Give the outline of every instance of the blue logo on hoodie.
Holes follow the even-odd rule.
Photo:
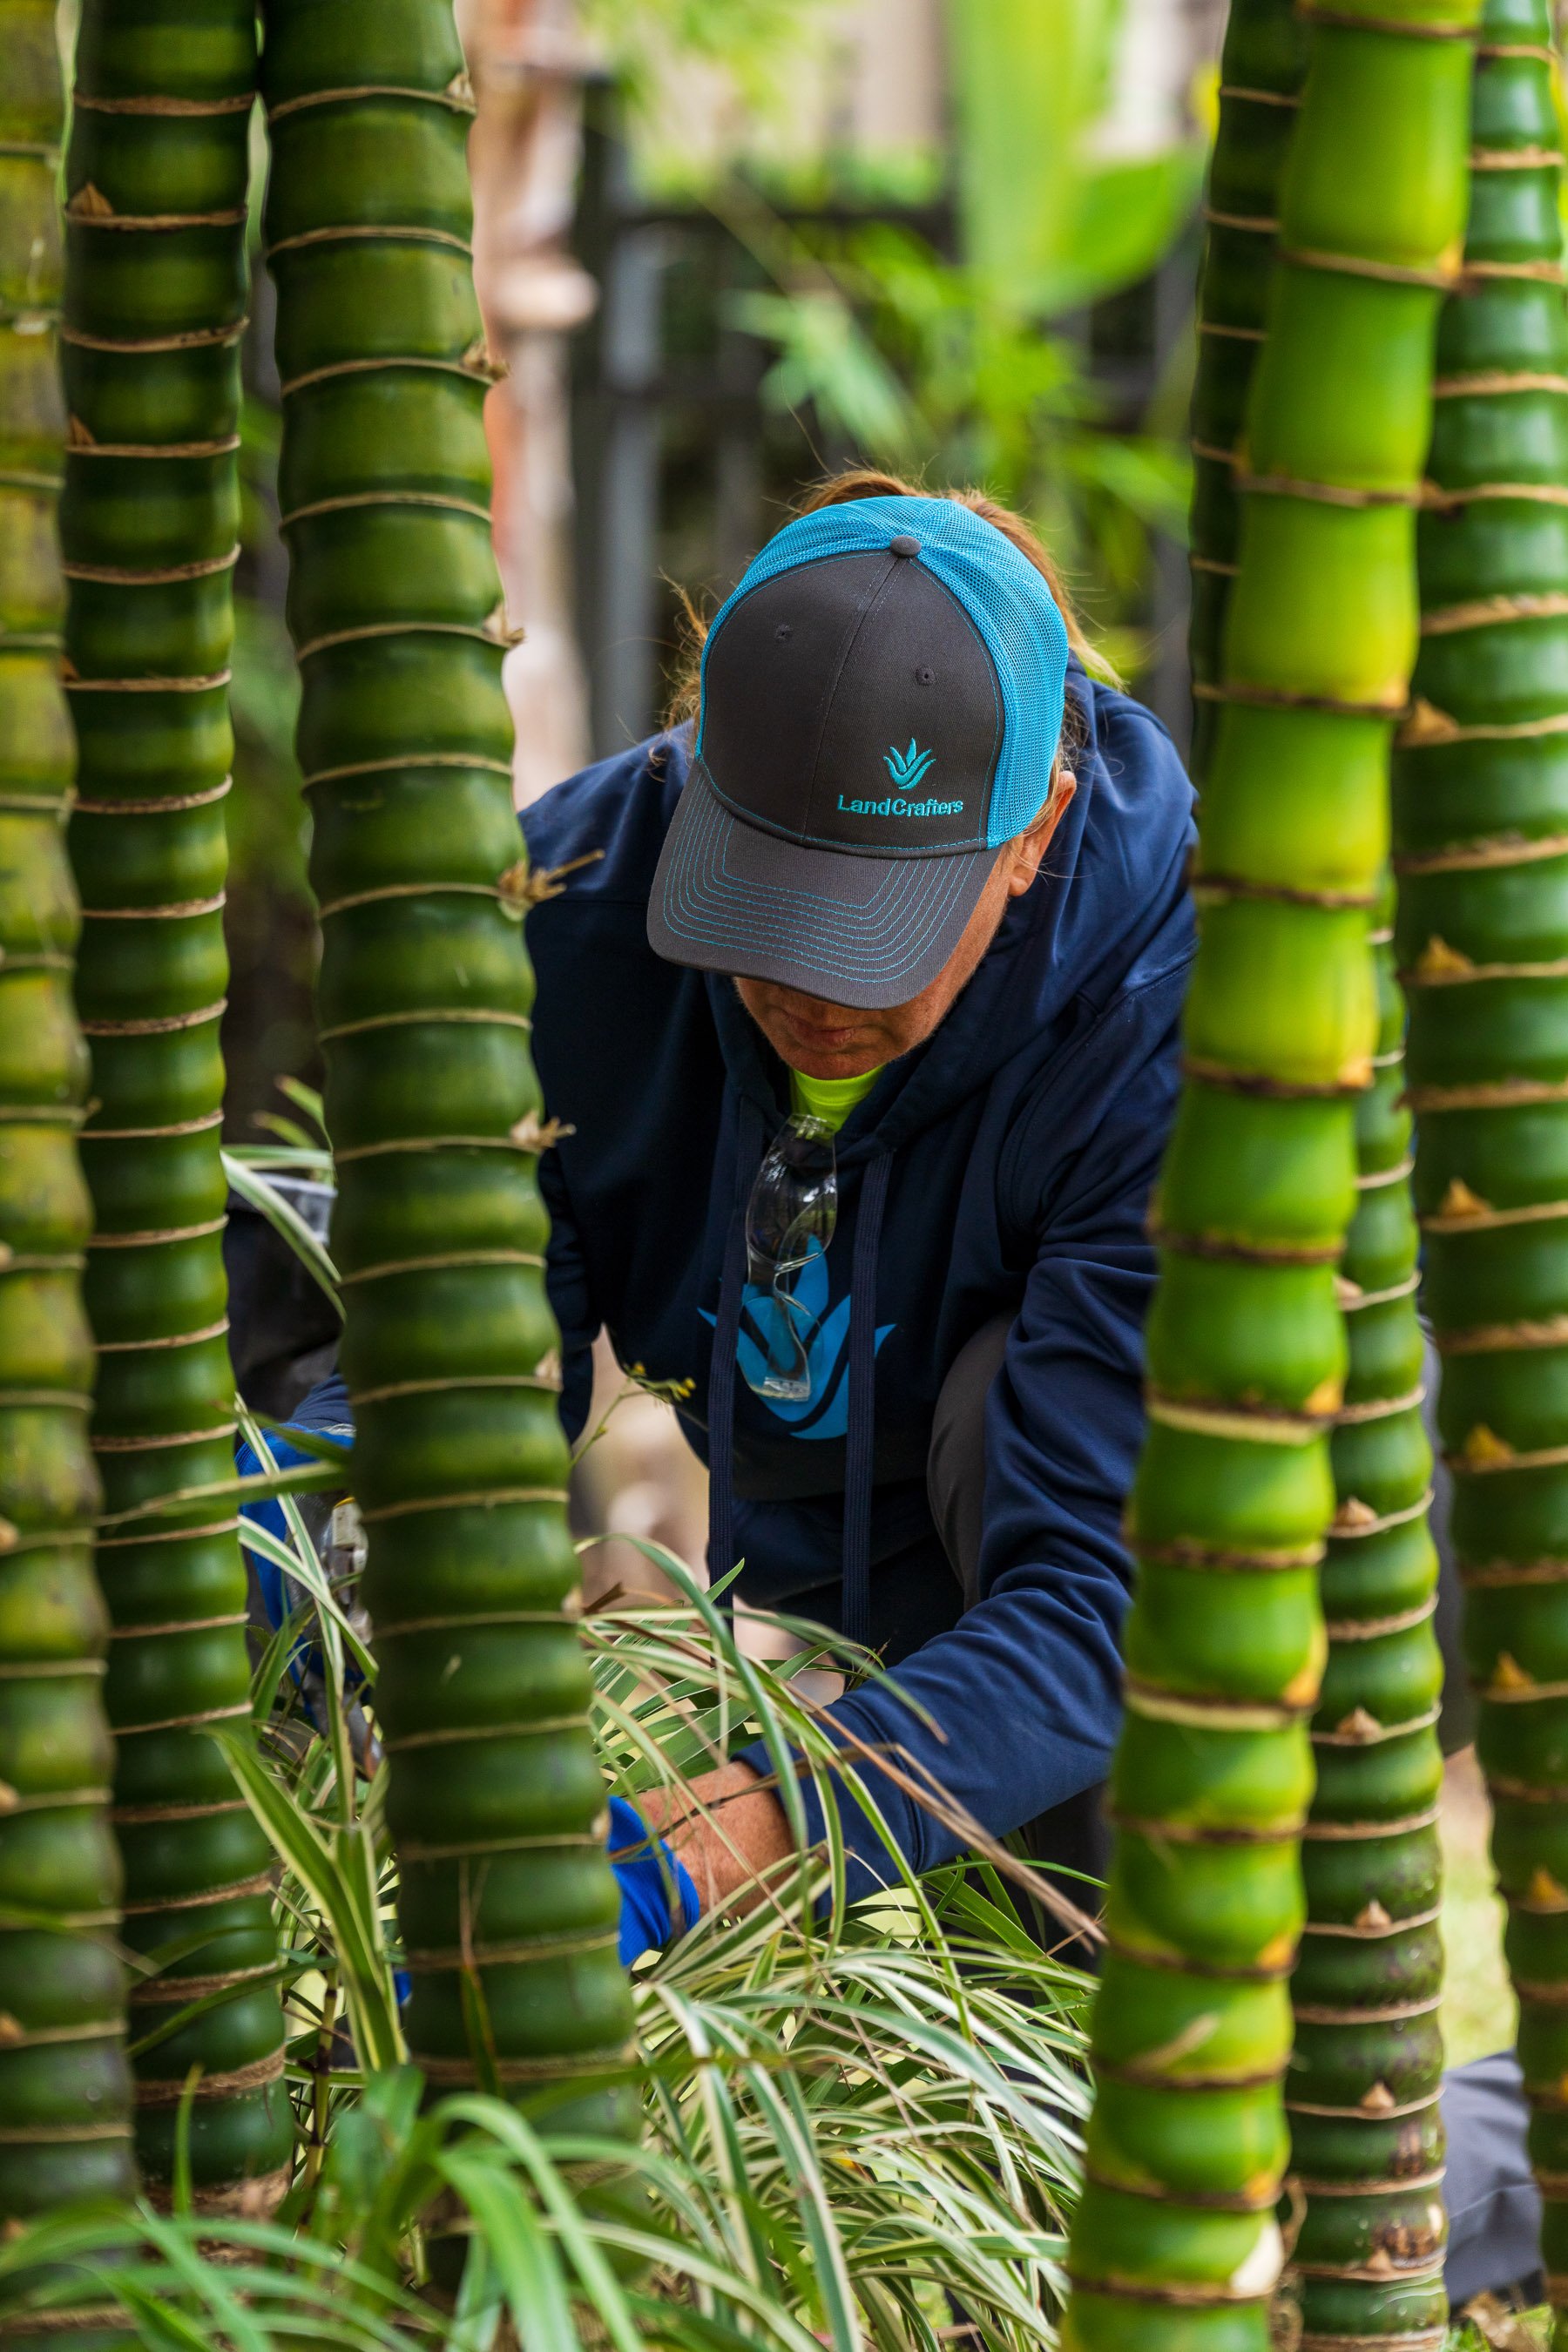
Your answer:
[[[848,1345],[851,1301],[847,1295],[830,1309],[827,1263],[819,1244],[814,1243],[813,1253],[795,1282],[794,1297],[811,1376],[811,1396],[798,1402],[767,1397],[757,1400],[797,1438],[816,1440],[839,1439],[847,1434],[849,1405]],[[749,1284],[744,1288],[737,1350],[738,1368],[748,1383],[764,1377],[767,1363],[766,1328],[773,1306],[769,1290]],[[896,1326],[878,1327],[874,1344],[877,1351]],[[700,1309],[710,1326],[716,1318]]]

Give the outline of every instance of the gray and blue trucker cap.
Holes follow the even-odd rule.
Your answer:
[[[957,946],[1002,844],[1026,829],[1045,806],[1061,725],[1068,644],[1065,624],[1042,575],[996,527],[952,499],[881,495],[824,509],[788,524],[762,551],[715,618],[705,644],[694,759],[660,857],[648,908],[647,937],[658,955],[682,965],[773,981],[851,1008],[881,1009],[909,1001],[932,980]]]

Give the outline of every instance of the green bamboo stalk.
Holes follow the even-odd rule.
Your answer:
[[[1564,320],[1551,15],[1546,0],[1488,0],[1473,99],[1473,190],[1464,283],[1442,318],[1430,473],[1436,492],[1420,532],[1423,647],[1394,773],[1399,949],[1411,1000],[1410,1070],[1417,1121],[1416,1199],[1426,1237],[1426,1295],[1444,1366],[1438,1423],[1455,1476],[1454,1543],[1465,1580],[1467,1662],[1479,1692],[1478,1746],[1494,1803],[1493,1861],[1509,1908],[1506,1949],[1521,2006],[1520,2053],[1533,2112],[1529,2144],[1545,2202],[1543,2253],[1560,2344],[1568,2330],[1568,1344],[1563,1219],[1568,1216],[1568,320]]]
[[[1303,2200],[1292,2260],[1306,2345],[1328,2351],[1393,2335],[1408,2352],[1439,2352],[1447,2335],[1440,2116],[1442,1943],[1437,1921],[1441,1861],[1436,1819],[1443,1771],[1435,1723],[1443,1670],[1432,1627],[1438,1563],[1427,1524],[1432,1462],[1421,1411],[1423,1339],[1415,1307],[1418,1237],[1409,1192],[1411,1117],[1403,1104],[1405,1004],[1394,971],[1391,889],[1373,937],[1381,1007],[1373,1083],[1356,1106],[1357,1201],[1340,1275],[1350,1357],[1344,1408],[1331,1444],[1337,1503],[1321,1580],[1330,1645],[1312,1733],[1318,1779],[1302,1852],[1308,1915],[1292,1984],[1296,2039],[1287,2094],[1294,2188]]]
[[[97,1219],[85,1295],[100,1356],[92,1430],[110,1520],[98,1559],[114,1627],[107,1698],[118,1741],[114,1812],[126,1873],[126,1942],[157,1969],[132,1992],[139,2035],[207,1992],[229,1996],[161,2040],[137,2063],[138,2148],[153,2182],[171,2178],[182,2088],[199,2068],[189,2139],[194,2179],[204,2200],[257,2208],[285,2187],[292,2129],[284,2085],[268,1847],[205,1726],[247,1716],[245,1579],[232,1516],[174,1506],[126,1527],[118,1515],[232,1474],[233,1388],[226,1345],[219,1027],[226,973],[221,912],[226,855],[223,807],[232,749],[226,693],[237,523],[238,338],[243,321],[248,123],[257,74],[252,0],[89,0],[82,13],[68,169],[65,380],[70,423],[62,527],[68,580],[68,681],[79,751],[79,794],[69,845],[85,917],[77,1001],[92,1049],[94,1105],[81,1143]]]
[[[79,913],[63,843],[75,759],[58,669],[65,597],[55,521],[66,434],[56,354],[63,259],[56,194],[64,106],[52,0],[0,0],[0,2231],[79,2198],[129,2195],[133,2187],[122,1972],[115,1949],[121,1874],[108,1817],[111,1749],[101,1691],[108,1626],[90,1558],[100,1492],[87,1438],[93,1349],[81,1303],[82,1255],[92,1219],[75,1146],[89,1069],[70,997]]]
[[[1190,522],[1191,609],[1189,650],[1194,693],[1192,773],[1201,781],[1208,770],[1220,682],[1224,623],[1237,562],[1240,509],[1232,475],[1264,327],[1265,300],[1277,233],[1279,188],[1306,66],[1307,28],[1291,0],[1234,0],[1221,58],[1218,121],[1206,194],[1205,255],[1198,296],[1198,348],[1191,415],[1194,484]]]
[[[1126,1642],[1128,1717],[1110,1782],[1117,1833],[1105,1916],[1110,1945],[1090,2034],[1098,2092],[1068,2260],[1075,2289],[1063,2330],[1070,2352],[1264,2352],[1284,2248],[1275,2211],[1289,2154],[1281,2082],[1293,2045],[1288,1983],[1304,1915],[1300,1842],[1314,1777],[1304,1720],[1317,1702],[1326,1648],[1316,1572],[1335,1505],[1330,1444],[1351,1366],[1334,1277],[1355,1200],[1354,1100],[1372,1077],[1378,1027],[1368,927],[1387,852],[1386,754],[1416,649],[1413,527],[1429,428],[1433,338],[1441,292],[1457,272],[1464,218],[1471,16],[1464,0],[1370,0],[1319,18],[1281,196],[1279,253],[1240,465],[1243,530],[1226,630],[1225,684],[1196,871],[1202,939],[1185,1018],[1185,1086],[1157,1201],[1162,1278],[1148,1333],[1150,1429],[1128,1515],[1139,1580]]]
[[[472,105],[448,0],[268,0],[262,66],[273,152],[266,224],[285,419],[279,484],[303,691],[299,742],[314,821],[311,871],[324,929],[319,1005],[339,1188],[332,1238],[347,1307],[342,1360],[356,1419],[355,1484],[370,1545],[364,1595],[374,1622],[400,1916],[414,1984],[406,2019],[410,2049],[434,2087],[489,2083],[516,2096],[615,2059],[629,2032],[628,1994],[616,1955],[617,1898],[604,1855],[605,1793],[585,1727],[588,1685],[575,1626],[580,1580],[563,1512],[568,1459],[557,1413],[558,1344],[542,1276],[547,1222],[533,1174],[542,1107],[528,1042],[532,982],[521,942],[519,841],[510,793],[511,728],[500,679],[506,634],[489,531],[489,476],[481,411],[489,374],[472,285],[466,144]],[[593,2112],[632,2128],[619,2093]]]

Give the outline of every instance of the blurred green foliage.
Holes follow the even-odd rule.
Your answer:
[[[1098,146],[1122,26],[1119,0],[946,0],[954,104],[951,166],[958,251],[950,257],[910,228],[881,221],[813,230],[792,226],[739,184],[711,198],[770,283],[731,298],[732,320],[773,347],[763,394],[780,408],[811,411],[829,436],[864,457],[932,483],[975,482],[1029,516],[1062,563],[1115,667],[1136,669],[1143,650],[1137,627],[1151,575],[1152,531],[1184,541],[1190,485],[1182,383],[1159,383],[1150,412],[1130,430],[1093,377],[1088,352],[1088,310],[1149,278],[1180,238],[1195,214],[1205,153],[1195,135],[1132,160],[1103,155]]]
[[[775,107],[781,89],[824,16],[824,0],[579,0],[583,29],[600,46],[625,96],[635,106],[650,104],[669,67],[700,63],[719,68],[744,106],[753,113]]]
[[[1185,446],[1173,436],[1111,430],[1106,397],[1090,377],[1081,341],[995,294],[976,270],[944,259],[916,234],[882,223],[789,241],[796,249],[778,268],[786,290],[738,294],[732,307],[737,322],[773,343],[776,355],[764,383],[764,395],[787,409],[813,408],[820,423],[866,458],[931,484],[976,483],[1030,517],[1086,604],[1106,658],[1117,668],[1137,667],[1142,646],[1133,622],[1149,580],[1151,531],[1184,539],[1190,478]]]
[[[1155,267],[1193,213],[1205,158],[1195,139],[1130,159],[1103,154],[1100,146],[1124,30],[1120,0],[944,0],[955,110],[953,163],[964,258],[977,283],[996,301],[1033,319],[1052,319],[1095,302],[1143,277]]]

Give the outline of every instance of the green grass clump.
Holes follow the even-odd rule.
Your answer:
[[[299,1488],[342,1481],[333,1467],[287,1475],[285,1542],[247,1526],[246,1541],[286,1569],[300,1605],[258,1664],[252,1699],[258,1746],[237,1733],[224,1743],[257,1819],[273,1842],[294,2146],[291,2188],[276,2215],[198,2212],[190,2175],[191,2099],[180,2118],[172,2211],[119,2204],[71,2210],[0,2247],[0,2334],[34,2308],[42,2264],[69,2263],[121,2307],[142,2343],[156,2348],[451,2346],[455,2352],[578,2352],[583,2344],[781,2352],[937,2349],[954,2326],[995,2352],[1035,2352],[1058,2309],[1089,2094],[1081,2058],[1089,1986],[1022,1927],[1004,1874],[1050,1892],[1004,1852],[916,1881],[889,1839],[889,1893],[849,1906],[838,1849],[793,1861],[747,1915],[711,1918],[634,1974],[636,2042],[603,2086],[635,2089],[643,2126],[638,2144],[584,2130],[545,2087],[519,2104],[485,2081],[486,2018],[476,1970],[472,2018],[478,2092],[433,2098],[407,2055],[396,1991],[395,1871],[374,1754],[374,1658],[351,1584],[331,1582],[307,1534]],[[822,1778],[837,1752],[795,1677],[825,1658],[820,1646],[775,1669],[741,1656],[725,1617],[666,1554],[656,1556],[679,1601],[584,1620],[595,1748],[607,1790],[633,1797],[695,1777],[760,1734],[782,1767]],[[290,1667],[302,1642],[317,1651],[313,1716]],[[311,1156],[303,1140],[255,1156],[302,1167]],[[836,1645],[832,1663],[869,1674],[872,1662]],[[190,2012],[172,2010],[157,2031],[182,2031]],[[431,2251],[458,2240],[461,2271]],[[266,1432],[245,1423],[265,1462]]]

